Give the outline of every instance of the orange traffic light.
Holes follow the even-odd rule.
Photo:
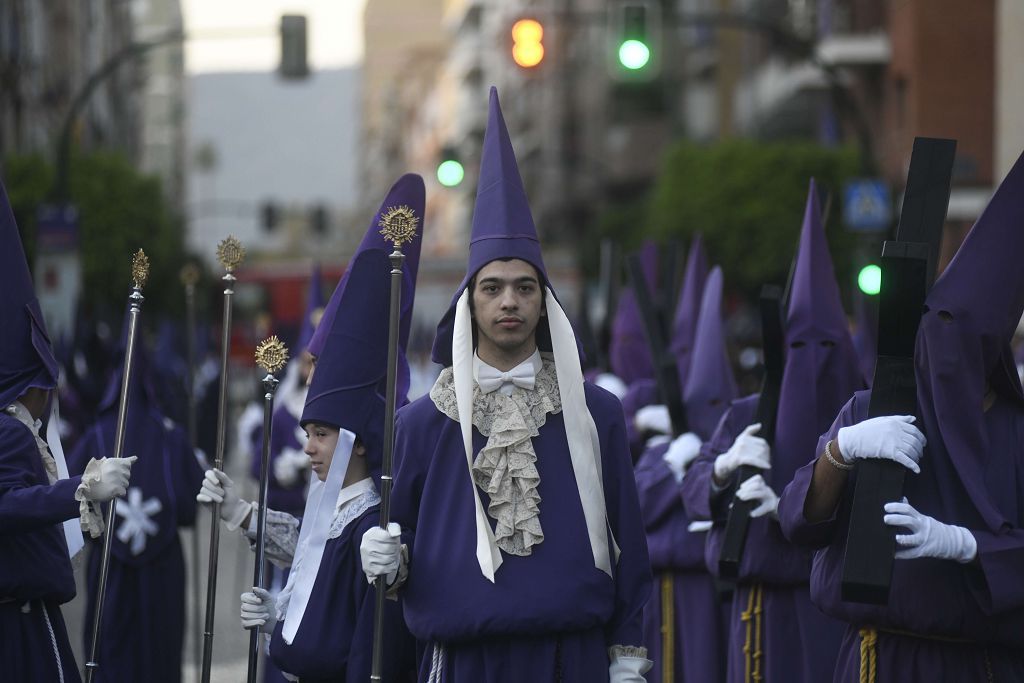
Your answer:
[[[519,66],[525,68],[532,68],[538,66],[543,59],[545,50],[542,42],[543,36],[543,25],[535,19],[520,19],[512,26],[512,38],[513,42],[512,51],[513,60]]]

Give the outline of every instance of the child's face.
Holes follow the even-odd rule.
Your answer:
[[[307,440],[304,452],[310,457],[312,471],[320,481],[325,481],[331,465],[339,437],[339,429],[323,424],[312,422],[305,426]]]

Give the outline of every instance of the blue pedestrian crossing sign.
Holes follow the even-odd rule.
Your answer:
[[[877,232],[887,230],[892,224],[892,207],[889,187],[884,181],[877,179],[861,179],[847,183],[844,188],[843,221],[848,230],[860,232]]]

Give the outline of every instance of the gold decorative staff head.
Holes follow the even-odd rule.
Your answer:
[[[404,244],[411,241],[415,237],[417,224],[420,220],[412,209],[405,205],[391,207],[384,213],[379,221],[380,233],[387,240],[393,243],[395,248],[399,248]]]
[[[182,283],[187,286],[197,284],[201,275],[199,267],[194,263],[191,262],[184,265],[180,271],[179,276]]]
[[[284,368],[288,360],[288,351],[284,343],[275,335],[274,335],[261,342],[257,347],[255,353],[256,364],[268,373],[272,375]]]
[[[226,271],[231,272],[241,264],[245,257],[245,250],[241,243],[232,235],[230,235],[219,243],[217,249],[217,257],[222,266]]]
[[[148,278],[149,270],[149,259],[140,247],[135,254],[132,261],[131,272],[134,288],[139,289],[143,288]]]

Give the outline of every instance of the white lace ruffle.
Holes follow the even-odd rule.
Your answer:
[[[99,461],[93,458],[87,464],[81,478],[80,484],[77,488],[74,496],[80,505],[79,511],[81,528],[93,538],[101,536],[105,528],[105,522],[102,514],[88,497],[92,486],[98,484],[101,479],[101,466]]]
[[[475,458],[472,469],[474,483],[489,496],[488,513],[496,522],[495,535],[497,546],[506,553],[519,556],[529,556],[533,546],[543,542],[544,536],[539,517],[539,505],[541,498],[537,490],[540,481],[536,463],[537,457],[532,440],[544,425],[548,414],[557,414],[562,410],[553,358],[545,352],[542,356],[543,364],[532,391],[515,386],[509,396],[497,391],[485,393],[475,386],[473,397],[473,424],[488,440]],[[429,394],[438,410],[458,422],[458,410],[451,368],[445,368]]]
[[[349,524],[371,507],[380,503],[379,493],[375,489],[370,489],[357,497],[347,501],[336,508],[328,534],[328,539],[338,538]],[[292,562],[292,569],[287,583],[278,595],[276,604],[277,612],[277,618],[280,622],[285,618],[294,588],[294,577],[298,576],[298,570],[302,563],[309,540],[308,536],[303,542],[303,546],[296,548]]]

